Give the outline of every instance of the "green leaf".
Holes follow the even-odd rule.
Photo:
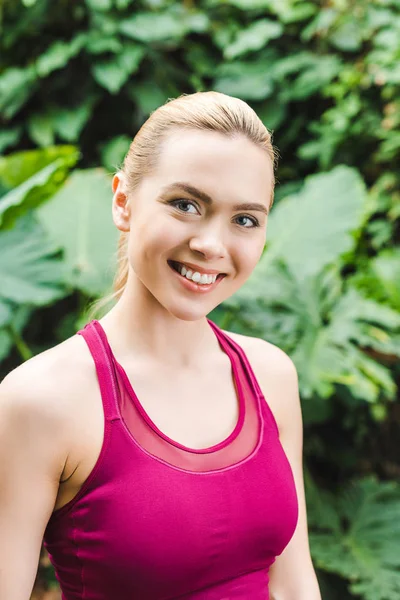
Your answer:
[[[123,45],[121,41],[116,37],[112,34],[108,35],[104,35],[103,31],[91,30],[88,36],[87,41],[85,46],[88,52],[95,55],[110,52],[117,54],[123,50]]]
[[[262,19],[252,23],[249,27],[238,32],[236,39],[224,49],[224,57],[228,59],[232,59],[252,51],[257,51],[264,47],[270,40],[275,39],[282,35],[283,30],[283,26],[278,22],[267,19]]]
[[[400,248],[399,246],[381,251],[377,256],[371,259],[369,257],[367,264],[360,266],[352,278],[352,284],[360,290],[363,294],[368,296],[372,299],[381,303],[385,303],[400,313]]]
[[[0,298],[19,304],[24,304],[38,306],[45,306],[65,296],[63,263],[54,257],[58,245],[49,241],[42,227],[29,215],[24,215],[16,224],[12,230],[0,231],[0,279],[2,283],[1,287]]]
[[[115,254],[117,247],[118,231],[113,222],[111,214],[112,193],[111,188],[111,178],[101,169],[91,169],[80,171],[74,171],[60,191],[38,209],[36,214],[51,239],[62,247],[66,264],[66,280],[71,287],[79,289],[90,296],[100,295],[111,285],[115,267]]]
[[[97,82],[111,93],[116,94],[126,82],[133,73],[138,70],[141,61],[145,54],[145,48],[138,45],[126,44],[124,48],[123,52],[114,58],[100,62],[96,62],[92,68],[93,75]]]
[[[114,172],[118,170],[130,146],[132,139],[124,134],[119,136],[115,137],[104,145],[101,152],[102,162],[105,168],[109,171]]]
[[[350,52],[355,52],[361,50],[363,39],[363,31],[360,25],[360,23],[354,20],[346,20],[330,34],[329,41],[340,50]]]
[[[287,0],[224,0],[224,4],[228,4],[229,5],[245,11],[249,10],[272,9],[277,9],[278,2],[280,1],[286,5],[288,4]],[[218,6],[221,4],[221,0],[208,0],[207,4],[210,6]]]
[[[287,115],[287,105],[283,102],[280,101],[279,96],[272,96],[269,100],[264,101],[262,105],[257,107],[256,110],[257,114],[262,121],[269,130],[274,130],[280,126],[284,121]]]
[[[15,348],[15,337],[11,332],[11,328],[16,334],[21,336],[23,331],[29,320],[32,317],[33,309],[27,305],[21,305],[17,306],[13,303],[1,301],[1,293],[0,296],[0,310],[1,314],[0,337],[0,361],[8,357],[14,345]],[[12,310],[10,318],[7,318],[7,313]]]
[[[66,147],[60,152],[57,158],[36,172],[0,198],[0,226],[4,229],[10,227],[16,218],[27,212],[28,210],[37,206],[55,192],[63,182],[69,169],[74,165],[77,160],[79,155],[76,149],[72,147]],[[18,164],[27,154],[29,159],[29,152],[25,153],[18,153],[10,159],[7,157],[0,159],[0,173],[7,170],[7,165]],[[12,176],[9,172],[4,179],[9,181]],[[35,165],[37,161],[37,156],[33,156],[33,161]],[[29,172],[31,165],[24,172]]]
[[[7,120],[13,117],[20,109],[35,90],[35,85],[36,75],[34,67],[29,67],[24,69],[11,67],[3,72],[0,76],[0,114]]]
[[[111,10],[113,4],[112,0],[85,0],[86,3],[89,8],[95,11],[107,11]]]
[[[65,162],[72,165],[77,158],[77,149],[72,146],[53,146],[42,149],[15,152],[4,157],[0,157],[0,183],[9,190],[21,184],[45,167],[58,159],[62,159]]]
[[[322,89],[338,75],[341,69],[341,62],[339,58],[335,56],[315,56],[309,63],[308,67],[302,71],[294,81],[283,90],[282,95],[282,99],[286,101],[298,100],[302,100],[307,98],[318,91]]]
[[[22,134],[22,130],[20,126],[19,126],[8,129],[3,129],[0,133],[0,153],[10,146],[14,146],[19,140]]]
[[[310,545],[314,562],[317,567],[340,575],[349,581],[350,590],[355,594],[361,594],[365,600],[396,600],[400,593],[400,556],[398,552],[398,541],[400,534],[400,490],[398,484],[391,482],[379,482],[373,477],[351,483],[340,493],[337,499],[325,495],[318,503],[319,512],[314,512],[314,499],[309,502],[308,518],[310,525]],[[330,520],[326,518],[319,524],[320,515],[328,505],[330,514],[337,512],[338,518]]]
[[[127,8],[130,4],[131,4],[136,0],[115,0],[115,4],[117,9],[119,10],[123,10]]]
[[[36,70],[40,77],[46,77],[53,71],[64,68],[68,64],[69,60],[77,55],[85,44],[87,37],[85,33],[80,33],[69,42],[57,41],[50,46],[36,61]]]
[[[184,19],[177,19],[176,15],[168,13],[137,13],[131,17],[123,20],[120,25],[120,32],[127,36],[146,43],[165,41],[171,41],[176,42],[180,41],[187,31],[188,27]]]
[[[283,7],[279,14],[279,18],[284,24],[288,24],[303,21],[309,18],[314,15],[319,11],[319,7],[311,2],[303,2],[297,5],[293,4],[285,8]]]
[[[0,297],[0,332],[3,327],[12,320],[12,304],[6,301]],[[2,353],[0,349],[0,362],[2,359]],[[1,348],[1,343],[0,346]]]
[[[329,31],[331,27],[335,22],[338,17],[338,11],[334,8],[324,8],[318,11],[315,17],[312,22],[308,24],[306,28],[302,31],[301,37],[303,41],[309,41],[312,37],[316,36],[327,37]]]
[[[361,228],[366,200],[366,188],[357,171],[345,166],[338,166],[330,172],[311,176],[306,179],[304,188],[299,194],[283,199],[271,213],[269,220],[267,237],[268,247],[257,268],[263,269],[263,264],[272,262],[277,257],[283,258],[301,280],[319,273],[325,265],[332,263],[354,248],[356,239],[354,234]]]
[[[34,114],[28,119],[27,126],[28,131],[31,138],[38,146],[43,147],[54,145],[54,132],[52,119],[50,113],[41,113],[39,114]]]
[[[82,130],[91,117],[94,105],[97,100],[97,96],[89,96],[79,105],[72,108],[68,108],[52,109],[52,118],[54,131],[64,140],[71,142],[77,142]]]
[[[268,64],[268,60],[254,60],[250,62],[237,61],[220,65],[217,69],[216,78],[213,85],[213,89],[220,92],[247,100],[262,100],[272,95],[274,88],[274,84]]]
[[[153,80],[146,80],[142,82],[135,82],[131,85],[129,85],[128,90],[129,97],[133,99],[145,116],[149,115],[153,111],[166,102],[168,98],[167,92],[163,89]]]

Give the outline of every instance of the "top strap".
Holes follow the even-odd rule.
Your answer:
[[[106,339],[104,339],[104,333],[102,328],[96,320],[92,320],[84,326],[85,327],[76,333],[81,335],[85,340],[92,355],[95,365],[100,388],[104,411],[105,419],[109,421],[120,419],[118,407],[118,386],[114,363],[112,359],[111,352]]]
[[[242,364],[243,369],[247,377],[254,392],[259,398],[263,398],[263,393],[258,383],[257,379],[248,359],[242,347],[236,342],[213,322],[211,320],[207,319],[209,323],[223,344],[225,350],[229,355],[232,351],[238,354]]]

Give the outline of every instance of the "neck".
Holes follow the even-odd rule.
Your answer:
[[[205,316],[196,320],[188,321],[175,317],[160,304],[140,281],[141,291],[136,284],[127,286],[118,302],[104,317],[99,320],[105,331],[115,354],[127,361],[133,354],[166,365],[183,368],[196,368],[203,362],[209,362],[210,354],[221,353],[218,341]]]

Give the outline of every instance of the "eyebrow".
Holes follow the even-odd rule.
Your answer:
[[[175,182],[164,187],[162,191],[164,195],[165,194],[177,188],[181,189],[190,195],[195,197],[202,201],[208,205],[213,205],[213,200],[208,194],[192,185],[185,182]],[[233,206],[233,210],[250,210],[262,212],[268,215],[268,209],[265,205],[258,203],[240,203]]]

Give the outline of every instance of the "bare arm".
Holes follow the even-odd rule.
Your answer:
[[[295,533],[288,545],[272,566],[270,572],[270,591],[276,600],[322,600],[317,579],[310,554],[303,474],[303,426],[296,368],[290,358],[284,352],[279,352],[275,368],[277,373],[276,382],[275,397],[279,399],[280,440],[291,466],[295,482],[299,505],[299,517]]]
[[[239,337],[238,342],[243,344],[248,353],[253,368],[264,395],[274,413],[280,433],[280,441],[291,466],[295,482],[299,505],[299,516],[297,526],[293,536],[288,545],[270,568],[270,579],[269,590],[272,600],[322,600],[318,582],[310,554],[303,475],[303,426],[296,368],[291,359],[279,348],[263,340],[228,334],[234,337]]]
[[[13,370],[0,384],[0,598],[10,600],[29,600],[35,580],[44,532],[55,503],[59,482],[64,466],[66,457],[64,450],[61,419],[57,412],[55,394],[52,399],[47,388],[46,379],[34,359]]]

